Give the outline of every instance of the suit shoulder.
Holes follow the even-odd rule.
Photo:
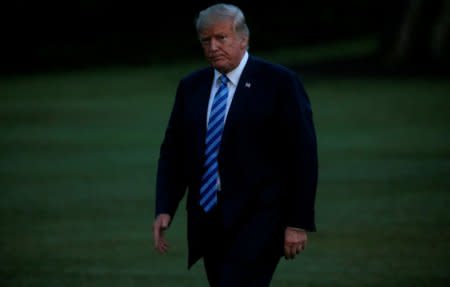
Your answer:
[[[253,56],[252,59],[257,69],[263,72],[269,73],[276,74],[282,77],[298,77],[298,73],[291,69],[281,64],[276,63],[257,57]]]
[[[289,85],[293,84],[303,86],[303,81],[301,75],[297,72],[292,69],[280,64],[269,61],[261,58],[256,57],[252,57],[252,64],[254,73],[266,81],[269,81],[281,84],[282,85]]]

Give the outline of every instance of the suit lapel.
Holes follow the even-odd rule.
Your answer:
[[[199,103],[197,116],[199,117],[196,122],[200,123],[198,129],[199,134],[199,138],[203,144],[206,135],[207,119],[207,112],[210,95],[213,78],[214,73],[212,68],[205,79],[206,84],[202,85],[199,91],[198,95],[199,99],[194,103]]]
[[[189,116],[192,120],[192,129],[189,133],[190,137],[189,142],[193,145],[195,153],[193,157],[196,163],[193,165],[199,168],[192,172],[200,174],[202,170],[204,149],[205,144],[206,130],[207,111],[213,77],[213,70],[209,69],[201,78],[199,81],[201,84],[190,87],[191,90],[196,91],[192,93],[191,101],[189,99]]]
[[[247,109],[249,99],[253,91],[252,87],[252,83],[254,79],[253,72],[253,60],[251,56],[250,56],[246,65],[242,73],[237,86],[226,120],[223,134],[222,141],[226,140],[227,137],[239,121],[239,118],[244,114]]]

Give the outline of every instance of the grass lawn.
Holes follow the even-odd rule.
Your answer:
[[[186,257],[184,208],[180,209],[167,235],[172,245],[169,255],[161,256],[152,249],[151,226],[153,221],[155,173],[159,147],[168,117],[178,79],[197,64],[189,64],[180,66],[97,70],[54,74],[22,76],[0,79],[0,223],[0,286],[128,286],[206,286],[202,265],[198,264],[190,271],[186,271]],[[294,261],[282,261],[273,280],[273,287],[291,286],[448,286],[450,282],[450,129],[449,102],[450,83],[448,79],[402,78],[368,78],[310,77],[306,75],[304,83],[312,101],[319,143],[320,171],[317,199],[317,233],[311,234],[308,249]]]

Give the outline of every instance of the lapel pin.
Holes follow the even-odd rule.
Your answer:
[[[251,83],[247,82],[246,81],[245,86],[246,88],[250,88],[251,87]]]

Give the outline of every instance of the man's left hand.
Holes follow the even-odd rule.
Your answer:
[[[285,231],[284,250],[286,260],[287,259],[294,259],[296,255],[303,251],[306,247],[307,241],[307,232],[304,230],[297,228],[291,227],[287,227]]]

